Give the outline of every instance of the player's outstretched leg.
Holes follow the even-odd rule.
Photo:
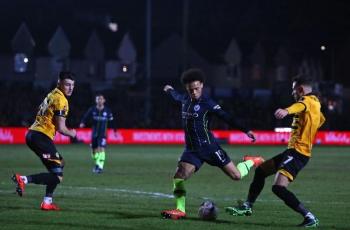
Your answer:
[[[304,217],[304,221],[300,224],[297,226],[308,227],[317,227],[319,224],[319,220],[307,209],[304,206],[297,198],[297,197],[284,186],[278,185],[272,185],[272,190],[276,196],[277,196],[282,200],[283,200],[286,205],[295,211],[299,213]]]
[[[170,210],[165,210],[161,212],[161,216],[164,218],[169,219],[175,219],[173,220],[181,219],[186,217],[185,206],[185,201],[186,191],[184,185],[185,179],[175,178],[173,182],[174,182],[174,188],[173,192],[176,200],[176,209]]]

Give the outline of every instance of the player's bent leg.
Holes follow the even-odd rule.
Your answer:
[[[319,223],[318,219],[307,209],[304,206],[297,198],[294,194],[287,189],[287,185],[288,186],[290,182],[290,180],[291,179],[279,172],[276,175],[275,181],[273,187],[272,185],[272,190],[274,194],[284,201],[285,204],[296,212],[300,214],[304,217],[304,221],[299,225],[297,226],[310,227],[316,227],[320,224]]]
[[[195,166],[191,164],[184,162],[179,162],[178,167],[173,180],[174,190],[173,188],[173,193],[176,200],[176,209],[170,210],[165,210],[161,212],[161,216],[164,218],[169,219],[178,219],[185,218],[186,216],[185,204],[186,192],[184,184],[186,179],[188,179],[195,171]]]

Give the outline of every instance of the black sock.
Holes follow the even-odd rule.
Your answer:
[[[27,177],[28,179],[31,183],[47,185],[46,188],[46,196],[51,197],[58,183],[59,185],[60,181],[57,175],[53,173],[41,173],[39,174],[31,175]]]
[[[254,203],[261,192],[264,186],[265,182],[265,175],[263,171],[259,166],[255,171],[254,177],[253,181],[250,186],[247,200],[251,205]]]
[[[307,216],[305,215],[309,212],[304,206],[297,198],[293,193],[288,190],[287,189],[286,187],[277,185],[273,185],[272,187],[272,191],[281,199],[285,202],[285,204],[291,208],[295,211],[299,213],[303,216]]]

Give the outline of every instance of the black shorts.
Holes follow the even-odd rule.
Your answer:
[[[37,131],[31,130],[30,129],[26,135],[26,143],[29,148],[40,158],[42,162],[48,170],[49,172],[57,174],[59,176],[63,176],[63,158],[58,152],[53,142],[49,137],[42,133]]]
[[[294,149],[288,149],[273,158],[271,159],[273,159],[276,166],[277,171],[282,174],[286,176],[290,181],[294,180],[301,169],[305,167],[309,160],[309,157],[306,156],[300,153]]]
[[[197,171],[202,165],[205,162],[213,166],[216,166],[221,168],[228,164],[231,160],[229,156],[227,154],[220,146],[216,145],[211,145],[209,146],[195,151],[189,150],[185,150],[180,158],[179,162],[186,162],[191,164],[195,166],[195,170]]]
[[[95,149],[99,147],[105,148],[107,144],[106,137],[102,136],[103,137],[97,136],[99,137],[94,137],[92,138],[91,147],[93,149]]]

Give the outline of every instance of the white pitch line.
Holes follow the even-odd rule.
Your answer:
[[[165,198],[174,198],[174,196],[170,194],[168,194],[157,192],[149,192],[137,190],[122,189],[114,188],[96,187],[84,187],[66,186],[59,186],[62,188],[70,189],[89,190],[94,190],[111,192],[124,193],[142,195],[147,195],[152,197]]]

